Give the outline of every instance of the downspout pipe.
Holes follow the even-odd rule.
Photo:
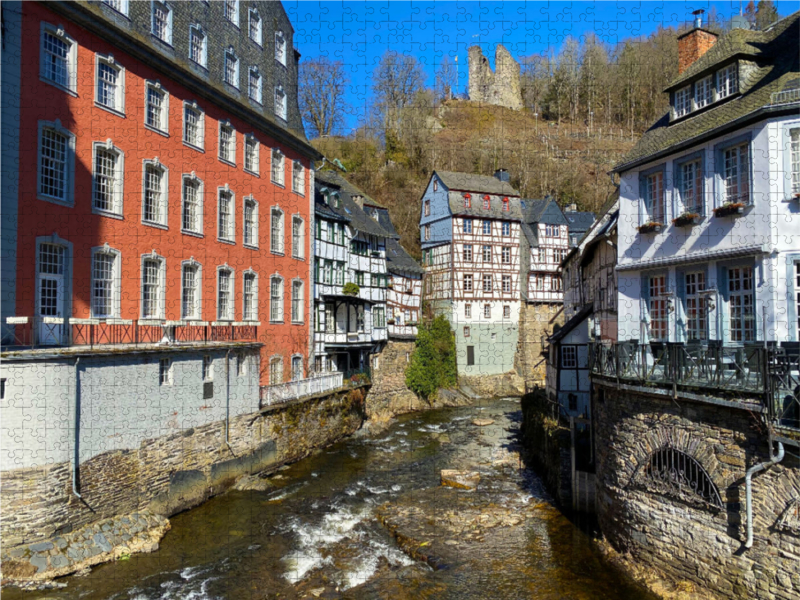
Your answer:
[[[746,473],[746,516],[747,538],[745,544],[745,548],[751,548],[753,544],[753,526],[752,503],[752,477],[754,474],[767,469],[782,461],[784,457],[784,447],[781,442],[777,442],[778,447],[777,454],[773,455],[769,461],[757,464],[750,468]]]
[[[226,405],[225,428],[225,442],[229,449],[230,448],[229,437],[229,425],[230,403],[230,379],[229,374],[230,360],[229,360],[231,349],[229,349],[226,354],[226,361],[225,365],[226,373]]]
[[[82,497],[77,488],[79,452],[79,445],[80,407],[79,409],[80,394],[79,365],[81,358],[77,356],[75,364],[75,380],[74,411],[74,433],[72,475],[72,492],[77,498],[82,500]]]

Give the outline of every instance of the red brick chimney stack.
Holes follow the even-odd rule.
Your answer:
[[[702,15],[704,11],[702,9],[692,12],[695,16],[694,28],[678,37],[678,52],[679,56],[678,73],[681,74],[691,65],[702,56],[717,42],[718,35],[702,27]]]

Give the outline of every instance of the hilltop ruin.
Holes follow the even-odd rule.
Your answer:
[[[520,81],[520,66],[513,58],[506,48],[498,44],[495,51],[495,72],[492,72],[488,59],[484,56],[479,46],[471,46],[468,51],[469,81],[469,99],[472,101],[501,106],[515,110],[520,110],[523,106]]]

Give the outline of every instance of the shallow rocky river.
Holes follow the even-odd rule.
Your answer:
[[[588,536],[554,508],[537,475],[521,467],[516,450],[520,413],[518,400],[503,400],[470,407],[440,410],[403,417],[379,434],[349,439],[282,470],[261,483],[267,489],[230,492],[176,517],[158,552],[94,568],[89,574],[59,580],[66,587],[37,592],[3,589],[3,598],[107,598],[131,600],[245,598],[464,599],[577,599],[651,600],[651,596],[622,576],[599,555]],[[481,480],[474,491],[440,486],[441,469],[477,470]],[[476,417],[494,420],[493,424],[479,428],[471,423]]]

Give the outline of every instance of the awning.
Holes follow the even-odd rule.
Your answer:
[[[617,271],[636,271],[668,266],[737,258],[771,253],[767,245],[754,245],[740,248],[705,251],[701,253],[663,257],[647,260],[642,260],[626,264],[619,264],[615,267]]]

